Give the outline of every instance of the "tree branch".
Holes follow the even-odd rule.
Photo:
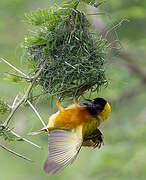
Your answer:
[[[48,129],[45,123],[41,117],[38,112],[35,108],[28,99],[27,102],[35,113],[40,120],[46,130],[48,131]]]
[[[20,76],[20,75],[8,72],[4,72],[7,74],[9,74],[13,76],[17,76],[16,77],[28,80],[30,80],[30,77]]]
[[[24,156],[13,151],[4,146],[0,144],[0,147],[9,152],[16,156],[28,161],[32,161],[32,160]]]
[[[29,79],[30,79],[29,76],[28,76],[24,73],[15,67],[3,58],[1,58],[1,60],[12,68],[19,73],[25,77]]]
[[[43,148],[34,143],[30,141],[25,138],[24,138],[17,134],[13,131],[10,132],[17,137],[22,139],[24,141],[38,148],[42,149]]]
[[[11,107],[13,109],[16,103],[19,96],[20,95],[16,95],[16,96]]]
[[[31,79],[30,77],[31,80],[27,90],[26,91],[24,95],[16,105],[12,108],[10,113],[6,120],[5,121],[2,126],[4,128],[6,128],[10,120],[14,114],[17,109],[18,109],[20,105],[28,99],[29,95],[30,92],[37,78],[38,78],[42,71],[45,66],[45,61],[41,67]]]

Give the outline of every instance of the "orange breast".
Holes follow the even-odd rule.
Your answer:
[[[71,107],[67,108],[62,111],[58,112],[58,113],[54,120],[54,124],[55,128],[70,129],[72,129],[78,126],[84,124],[82,123],[90,122],[88,121],[92,120],[92,116],[85,110],[85,107],[75,106],[76,107]]]

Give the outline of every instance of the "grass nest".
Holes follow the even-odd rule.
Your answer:
[[[48,9],[38,10],[29,14],[26,14],[26,18],[25,22],[34,26],[33,30],[26,35],[25,38],[24,46],[26,50],[27,60],[31,65],[31,72],[36,72],[40,67],[43,62],[46,62],[46,65],[37,83],[43,87],[44,91],[49,93],[50,95],[65,96],[78,96],[82,95],[85,91],[89,90],[98,91],[101,86],[108,84],[105,76],[104,61],[105,54],[106,50],[106,43],[101,37],[99,38],[95,37],[95,35],[90,29],[90,25],[84,13],[76,9],[78,7],[73,4],[65,4],[61,6],[55,6]]]

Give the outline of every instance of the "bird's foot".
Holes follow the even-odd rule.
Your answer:
[[[74,104],[77,105],[78,103],[78,99],[76,97],[74,100]]]
[[[56,104],[57,106],[59,111],[63,111],[65,109],[61,106],[61,102],[59,101],[58,100]]]
[[[100,135],[99,137],[93,140],[94,143],[93,148],[101,148],[102,145],[104,145],[103,137],[104,139],[103,135]]]
[[[79,107],[78,100],[78,98],[75,98],[74,101],[74,105],[77,107]]]

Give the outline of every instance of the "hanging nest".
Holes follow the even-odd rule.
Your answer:
[[[61,6],[56,6],[52,8],[42,10],[38,9],[36,12],[32,12],[26,15],[26,19],[25,22],[35,26],[34,31],[31,31],[25,38],[24,46],[26,50],[27,57],[27,61],[32,65],[32,72],[35,72],[40,66],[44,62],[46,62],[46,65],[42,73],[38,82],[43,88],[46,93],[47,91],[50,95],[65,96],[79,96],[87,90],[96,90],[98,91],[101,86],[107,84],[107,81],[105,77],[104,62],[105,53],[106,47],[106,43],[100,36],[99,40],[89,29],[90,25],[84,13],[74,8],[74,4],[66,5]]]

